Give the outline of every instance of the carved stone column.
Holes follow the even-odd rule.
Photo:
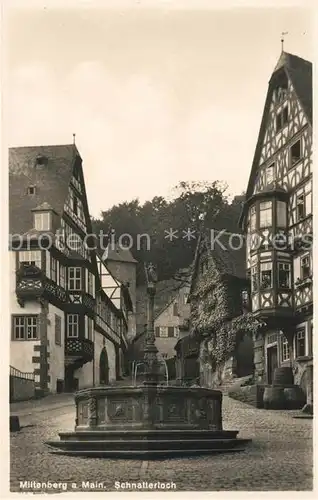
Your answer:
[[[96,398],[93,397],[89,399],[88,408],[88,417],[89,427],[95,427],[97,424],[97,402]]]

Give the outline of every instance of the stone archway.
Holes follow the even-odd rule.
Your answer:
[[[99,369],[99,384],[102,385],[108,385],[109,383],[109,367],[107,351],[106,351],[105,347],[104,347],[101,352],[100,356]]]

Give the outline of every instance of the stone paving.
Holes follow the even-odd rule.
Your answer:
[[[163,483],[167,483],[176,490],[190,491],[247,490],[257,491],[294,490],[303,491],[312,489],[312,464],[313,460],[312,433],[313,420],[293,419],[293,412],[260,410],[230,399],[224,395],[223,406],[223,429],[240,429],[239,437],[246,437],[254,439],[244,452],[238,453],[177,459],[152,461],[93,459],[52,455],[43,442],[50,439],[56,439],[58,432],[62,430],[73,430],[75,415],[72,397],[62,399],[59,408],[57,404],[43,406],[43,411],[35,411],[32,416],[26,410],[19,412],[15,409],[15,413],[21,414],[20,423],[24,428],[18,433],[11,433],[11,491],[44,491],[53,493],[66,491],[129,491],[129,485],[123,484],[119,490],[118,483],[137,482],[132,488],[140,487],[143,482],[144,490],[155,489],[162,491]],[[61,483],[58,489],[44,490],[37,486],[25,485],[22,489],[19,484],[26,481]],[[103,484],[95,486],[86,484],[86,482]],[[157,487],[148,483],[161,483]]]

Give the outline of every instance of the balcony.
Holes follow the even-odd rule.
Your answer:
[[[76,338],[67,338],[65,346],[65,356],[66,360],[65,360],[67,364],[74,362],[82,361],[82,364],[92,361],[94,358],[94,342],[88,339]]]
[[[63,303],[68,302],[68,295],[66,290],[53,281],[47,278],[41,269],[36,266],[22,264],[17,272],[16,289],[17,300],[22,308],[26,301],[35,300],[47,299],[52,303],[56,302],[58,306]]]
[[[25,302],[29,300],[39,300],[43,296],[44,288],[43,273],[40,268],[34,265],[28,265],[22,264],[16,274],[16,291],[17,299],[21,307],[23,307]]]

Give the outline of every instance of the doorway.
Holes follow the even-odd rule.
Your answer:
[[[277,344],[267,348],[267,374],[268,384],[272,384],[274,376],[274,372],[275,370],[278,366],[278,351]]]
[[[100,356],[99,371],[99,384],[102,385],[108,385],[109,383],[109,368],[107,352],[105,348],[106,347],[104,347],[101,352]]]

